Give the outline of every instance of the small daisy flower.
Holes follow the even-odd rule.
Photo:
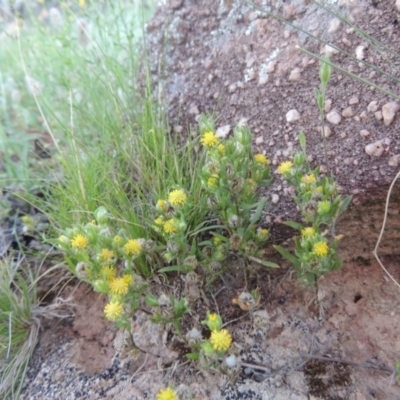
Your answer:
[[[81,234],[78,234],[72,238],[71,243],[72,247],[75,247],[79,249],[83,249],[87,247],[88,241],[88,240],[85,236]]]
[[[211,131],[208,131],[204,133],[200,141],[206,147],[214,147],[218,142],[218,136]]]
[[[104,248],[100,251],[99,258],[101,261],[108,262],[108,263],[111,262],[114,256],[114,252],[108,249]]]
[[[301,178],[301,182],[307,184],[311,184],[315,182],[316,180],[316,178],[314,174],[308,174],[310,175],[305,175]]]
[[[217,147],[218,152],[221,154],[223,154],[225,150],[225,146],[223,144],[219,144]]]
[[[328,201],[322,201],[318,202],[318,214],[325,214],[329,212],[331,207],[331,203]]]
[[[210,187],[215,187],[217,185],[218,181],[218,175],[214,174],[208,179],[207,184]]]
[[[183,190],[182,189],[178,189],[170,192],[169,197],[169,199],[168,197],[170,203],[175,206],[183,205],[187,200],[187,196]]]
[[[121,314],[123,310],[123,307],[121,303],[117,301],[113,302],[111,302],[106,305],[104,309],[104,312],[107,319],[112,320],[116,320]]]
[[[132,283],[133,279],[132,275],[130,274],[126,274],[124,275],[123,275],[122,279],[126,282],[128,286]]]
[[[105,266],[100,269],[100,274],[102,278],[106,281],[110,281],[114,279],[116,276],[117,271],[116,270],[113,266]]]
[[[176,233],[177,231],[177,227],[176,223],[174,219],[168,219],[164,224],[163,228],[165,233],[169,234]]]
[[[207,319],[205,322],[205,323],[212,332],[217,331],[221,328],[222,324],[222,319],[219,315],[215,313],[211,313],[207,312]]]
[[[157,206],[156,204],[157,209],[159,209],[161,211],[165,211],[167,207],[167,204],[165,200],[161,199],[157,201]]]
[[[141,246],[142,246],[140,242],[136,240],[132,239],[131,239],[124,245],[124,249],[128,256],[129,255],[137,255],[139,254],[141,250]]]
[[[213,331],[211,334],[210,341],[214,350],[219,351],[227,351],[230,346],[232,341],[232,337],[226,329],[223,329],[219,331]]]
[[[257,232],[257,237],[262,240],[264,240],[268,237],[269,231],[268,229],[259,229]]]
[[[157,225],[162,226],[164,223],[164,221],[162,217],[158,217],[158,218],[154,220],[154,223]]]
[[[263,154],[261,154],[259,153],[254,156],[255,161],[260,164],[264,165],[268,165],[270,162],[267,157]]]
[[[111,280],[109,284],[112,294],[119,295],[123,295],[127,293],[128,291],[129,284],[123,277],[121,278],[115,278]]]
[[[279,174],[284,174],[291,171],[292,167],[293,167],[293,163],[289,161],[281,163],[277,170]]]
[[[315,235],[315,229],[312,227],[307,227],[303,229],[302,229],[301,233],[303,237],[311,237]]]
[[[178,398],[174,390],[170,387],[169,387],[165,389],[162,389],[157,393],[156,398],[158,400],[178,400]]]
[[[315,243],[313,247],[313,254],[319,257],[322,257],[328,254],[329,250],[329,247],[326,242],[324,242],[320,241],[320,242]]]
[[[113,242],[118,245],[119,244],[122,242],[122,238],[121,237],[117,235],[117,237],[116,235],[113,239]]]

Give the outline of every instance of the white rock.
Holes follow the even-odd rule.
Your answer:
[[[380,157],[382,154],[384,150],[383,145],[381,141],[377,141],[377,142],[369,144],[365,147],[365,152],[369,155],[375,157]]]
[[[292,123],[298,121],[300,118],[300,114],[296,109],[292,109],[286,113],[286,121],[290,123]]]
[[[399,165],[400,161],[400,154],[395,155],[391,156],[388,162],[389,166],[397,167]],[[399,4],[400,2],[400,0],[399,0]]]
[[[390,102],[385,104],[382,108],[382,115],[384,120],[384,124],[387,126],[391,124],[394,118],[396,113],[400,108],[400,107],[399,103],[395,102]]]
[[[229,125],[224,125],[226,126],[219,127],[216,131],[216,135],[220,138],[226,138],[228,135],[231,129],[231,126]]]
[[[396,5],[398,11],[400,11],[400,0],[396,0],[395,6]]]
[[[277,194],[273,194],[272,197],[272,203],[277,204],[279,201],[279,195]]]
[[[329,122],[335,125],[339,124],[340,123],[342,118],[341,117],[339,113],[335,110],[332,110],[332,111],[328,113],[326,117]]]
[[[361,121],[362,119],[363,121],[367,119],[368,117],[367,113],[364,111],[360,114]]]
[[[264,141],[263,136],[258,136],[255,141],[256,145],[259,145],[263,143]]]
[[[300,68],[296,68],[292,70],[289,77],[289,81],[293,82],[297,82],[300,81],[301,77],[301,70]]]
[[[268,82],[269,78],[269,77],[268,73],[264,72],[265,73],[260,73],[259,76],[258,85],[264,85]]]
[[[354,115],[353,111],[351,107],[348,107],[342,111],[342,116],[346,118],[352,117]]]
[[[340,137],[344,139],[345,138],[347,137],[347,134],[344,132],[343,131],[340,135]]]
[[[331,111],[331,107],[332,101],[329,99],[327,99],[325,102],[324,111],[327,113],[329,113],[330,109]]]
[[[339,53],[339,51],[335,48],[329,45],[325,45],[323,51],[323,53],[329,57],[330,57]]]
[[[350,98],[349,103],[350,105],[354,105],[359,103],[359,98],[356,96],[354,96]]]
[[[382,120],[383,116],[381,111],[378,111],[374,113],[376,119],[378,120]]]
[[[350,47],[352,44],[350,40],[349,40],[345,37],[343,37],[342,40],[343,44],[344,44],[348,47]]]
[[[356,51],[355,49],[356,58],[359,60],[363,60],[364,58],[364,53],[365,47],[363,46],[357,46]]]
[[[331,128],[328,126],[324,126],[324,133],[326,138],[330,137],[331,136],[332,132]],[[319,126],[318,130],[321,134],[322,130],[322,127],[320,127]]]
[[[378,109],[378,102],[376,101],[371,101],[368,106],[367,108],[369,112],[376,112]]]
[[[340,27],[341,21],[337,18],[335,18],[330,21],[330,22],[328,30],[329,33],[333,33],[337,31]]]
[[[370,135],[370,132],[367,130],[361,130],[360,133],[361,136],[365,138],[366,137]]]

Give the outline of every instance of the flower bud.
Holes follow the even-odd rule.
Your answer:
[[[301,167],[304,163],[306,161],[306,157],[304,153],[296,153],[294,156],[293,160],[295,165],[298,167]]]
[[[93,287],[94,291],[102,293],[107,293],[109,292],[109,288],[108,285],[105,281],[101,280],[97,280],[93,282]]]
[[[105,207],[100,207],[94,212],[94,216],[96,220],[99,225],[102,225],[106,223],[108,218],[108,213]]]
[[[208,310],[207,313],[207,319],[204,321],[202,321],[202,324],[206,325],[212,331],[218,330],[221,329],[222,325],[222,319],[219,315],[215,313],[210,313]]]

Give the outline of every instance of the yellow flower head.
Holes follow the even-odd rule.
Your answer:
[[[117,235],[118,236],[115,236],[113,240],[115,242],[113,243],[120,244],[122,240],[122,239],[121,237]]]
[[[32,226],[34,225],[34,221],[32,217],[28,215],[25,215],[21,217],[22,222],[26,225],[28,226]]]
[[[326,242],[324,242],[320,241],[320,242],[315,243],[313,247],[313,254],[317,256],[322,257],[328,254],[329,250],[329,247]]]
[[[183,190],[181,189],[178,189],[171,191],[169,195],[169,201],[172,205],[176,206],[179,205],[183,205],[187,200],[187,196]]]
[[[214,313],[210,314],[208,316],[209,321],[212,322],[216,322],[218,318],[218,314]]]
[[[222,241],[220,238],[215,236],[213,239],[214,243],[217,245],[221,243]]]
[[[166,201],[161,199],[157,201],[157,205],[160,210],[165,211],[167,206]]]
[[[217,185],[218,181],[218,175],[214,174],[208,179],[207,184],[210,187],[215,187]]]
[[[318,213],[320,214],[324,214],[328,213],[331,207],[331,203],[328,201],[320,201],[322,202],[318,202]]]
[[[102,278],[106,281],[110,281],[114,279],[116,276],[116,269],[112,266],[105,266],[100,269],[100,274]]]
[[[262,154],[256,154],[254,157],[255,161],[260,164],[267,165],[270,163],[270,162],[266,156]]]
[[[206,147],[214,147],[218,142],[218,136],[211,131],[208,131],[204,133],[200,141]]]
[[[158,218],[154,220],[154,222],[155,224],[160,226],[164,224],[164,221],[162,217],[158,217]]]
[[[71,243],[72,246],[78,248],[78,249],[82,249],[86,248],[88,243],[88,239],[84,236],[82,234],[78,234],[72,238]]]
[[[100,260],[103,261],[107,262],[111,262],[113,257],[114,257],[114,252],[105,248],[103,248],[100,253],[99,256]]]
[[[115,278],[111,280],[109,284],[110,288],[112,294],[121,295],[125,295],[128,291],[129,284],[123,277],[121,278]]]
[[[176,223],[174,219],[168,219],[164,224],[164,229],[165,233],[170,234],[175,233],[177,232],[177,228]]]
[[[129,255],[137,255],[140,253],[142,245],[141,244],[139,241],[132,239],[131,239],[124,245],[124,249],[128,256]]]
[[[267,229],[262,229],[258,230],[257,234],[258,238],[262,240],[267,238],[268,234],[269,234],[269,230]]]
[[[225,146],[223,144],[219,144],[217,147],[219,153],[222,154],[223,154],[225,150]]]
[[[214,350],[219,351],[227,351],[230,346],[232,341],[232,337],[226,329],[222,329],[219,331],[212,331],[210,339],[210,341]]]
[[[117,301],[113,302],[111,302],[106,305],[104,309],[104,312],[107,319],[112,320],[116,320],[121,314],[123,310],[123,307],[121,303]]]
[[[162,389],[157,393],[156,398],[158,400],[178,400],[178,398],[174,390],[170,387],[169,387],[165,389]]]
[[[307,227],[303,229],[302,229],[301,233],[303,237],[311,237],[315,235],[315,229],[312,227]]]
[[[307,184],[311,184],[315,182],[316,180],[316,178],[314,174],[308,174],[310,175],[305,175],[301,178],[301,182]]]
[[[292,167],[293,167],[293,163],[289,161],[281,163],[277,170],[280,174],[284,174],[291,171]]]
[[[131,274],[127,274],[123,275],[122,279],[126,282],[128,286],[132,283],[133,278]]]

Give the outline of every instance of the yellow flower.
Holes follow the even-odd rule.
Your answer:
[[[288,172],[292,169],[293,165],[293,163],[289,161],[281,163],[277,170],[280,174],[284,174]]]
[[[269,230],[267,229],[262,229],[258,230],[257,234],[258,238],[262,240],[267,238],[268,234],[269,234]]]
[[[218,351],[223,350],[221,351],[226,351],[230,346],[232,341],[232,337],[226,329],[223,329],[219,331],[212,331],[210,341],[214,350]]]
[[[160,210],[165,211],[166,209],[166,201],[161,199],[157,201],[157,205]]]
[[[329,247],[326,242],[324,242],[320,241],[320,242],[315,243],[313,247],[313,254],[317,256],[322,257],[328,254],[329,250]]]
[[[169,195],[169,202],[173,205],[183,205],[187,200],[187,196],[183,190],[181,189],[176,189],[178,190],[173,190]]]
[[[120,244],[122,240],[123,239],[119,236],[115,236],[113,240],[116,244]]]
[[[124,279],[124,280],[128,285],[129,286],[132,282],[133,278],[131,274],[127,274],[123,275],[122,279]]]
[[[129,284],[123,277],[121,278],[115,278],[109,283],[110,289],[113,295],[114,294],[119,295],[123,295],[127,293],[128,291]]]
[[[303,229],[302,230],[301,232],[302,236],[306,237],[310,237],[314,236],[315,232],[315,229],[312,227],[307,227]]]
[[[170,219],[164,223],[164,229],[165,233],[172,234],[170,233],[175,233],[177,232],[177,228],[176,223],[174,219]]]
[[[154,223],[157,225],[163,225],[164,223],[164,222],[163,218],[160,217],[156,219],[155,218]]]
[[[100,274],[102,278],[106,281],[110,281],[116,277],[116,269],[112,266],[105,266],[100,269]]]
[[[220,244],[222,241],[219,237],[214,237],[214,239],[213,240],[216,245]]]
[[[87,247],[88,241],[86,237],[81,234],[77,234],[79,235],[74,236],[72,240],[71,241],[71,245],[79,249],[83,249]]]
[[[213,314],[209,314],[208,317],[208,318],[210,322],[214,322],[217,321],[218,317],[219,316],[215,313],[211,313]]]
[[[105,313],[107,319],[112,320],[116,320],[121,314],[123,310],[122,304],[120,302],[116,301],[115,302],[111,302],[106,305],[104,309],[104,313]]]
[[[79,4],[82,8],[83,7],[86,5],[86,0],[79,0]]]
[[[322,201],[318,202],[318,214],[324,214],[328,213],[331,207],[331,203],[328,201]]]
[[[107,262],[111,262],[113,257],[114,257],[114,252],[109,250],[105,248],[103,248],[100,253],[99,256],[100,260],[103,261]]]
[[[223,154],[225,150],[225,146],[223,144],[219,144],[217,148],[219,153],[222,154]]]
[[[301,182],[307,184],[311,184],[315,182],[316,180],[315,175],[311,174],[307,175],[306,175],[301,178]]]
[[[259,163],[265,165],[269,164],[270,162],[266,156],[262,154],[256,154],[254,157],[254,158],[258,164]]]
[[[214,147],[218,142],[218,136],[211,131],[208,131],[204,133],[201,140],[200,140],[203,145],[207,147]]]
[[[141,243],[136,240],[132,239],[130,239],[124,246],[125,252],[129,255],[137,255],[140,253],[142,245],[141,244]]]
[[[218,181],[218,175],[214,174],[208,179],[207,183],[209,187],[213,187],[217,185]]]
[[[171,388],[169,387],[165,389],[162,389],[157,393],[156,398],[158,400],[178,400],[178,396],[177,398],[175,391]]]

